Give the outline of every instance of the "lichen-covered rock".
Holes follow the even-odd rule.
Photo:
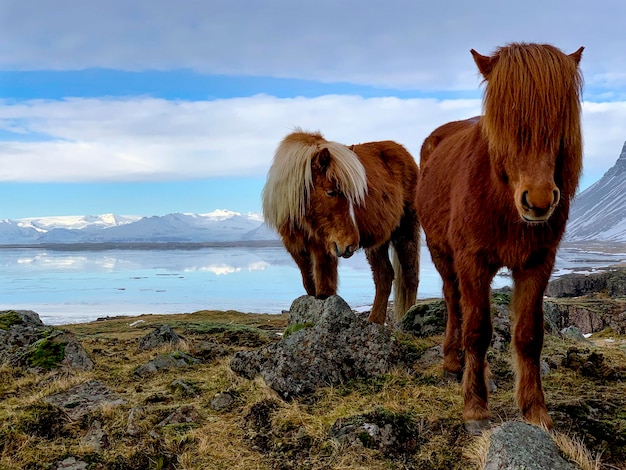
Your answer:
[[[513,469],[536,470],[580,470],[578,466],[564,459],[560,454],[556,445],[551,437],[544,430],[529,424],[518,422],[506,422],[492,431],[484,470],[509,470]]]
[[[216,411],[226,411],[230,409],[235,402],[236,397],[233,393],[229,392],[222,392],[217,394],[211,399],[210,404],[211,408]]]
[[[581,342],[583,343],[588,342],[584,335],[577,327],[573,326],[569,326],[563,329],[559,332],[561,337],[567,340],[577,342]]]
[[[88,463],[82,460],[76,458],[72,456],[70,456],[61,461],[56,464],[55,470],[87,470],[89,465]]]
[[[339,384],[352,379],[376,376],[389,372],[393,367],[403,364],[403,349],[389,329],[377,324],[370,323],[355,314],[340,296],[332,296],[325,300],[304,296],[295,300],[290,311],[290,322],[300,322],[313,325],[294,332],[280,341],[257,350],[236,352],[231,361],[231,370],[251,380],[259,373],[268,385],[286,399],[314,392],[320,387]]]
[[[178,394],[184,397],[196,397],[201,394],[194,384],[182,379],[176,379],[171,383],[169,384],[168,389],[173,393]]]
[[[330,435],[339,445],[348,447],[359,446],[378,450],[387,455],[411,454],[417,449],[420,437],[419,432],[419,424],[409,414],[395,413],[381,408],[370,413],[345,418],[341,418],[334,423],[330,430]]]
[[[167,370],[175,368],[185,367],[190,365],[199,364],[199,360],[187,354],[180,351],[176,351],[168,354],[161,354],[154,359],[143,365],[138,367],[135,371],[134,374],[140,377],[146,376],[161,370]]]
[[[420,302],[412,306],[406,313],[399,323],[399,329],[405,332],[409,332],[419,337],[423,337],[441,334],[445,331],[446,321],[446,303],[442,300],[438,301]]]
[[[90,370],[94,368],[94,363],[81,344],[72,333],[44,325],[39,318],[38,314],[32,311],[21,310],[0,311],[0,362],[6,362],[12,366],[26,369],[47,371],[57,368],[84,370]]]
[[[150,333],[140,339],[138,346],[138,350],[141,351],[153,349],[167,345],[177,345],[181,340],[178,334],[168,325],[161,325]]]
[[[92,380],[78,385],[63,392],[46,397],[44,401],[60,408],[65,411],[69,418],[75,421],[87,414],[106,405],[111,407],[123,404],[126,401],[110,390],[102,383],[96,380]]]
[[[157,424],[157,427],[162,427],[170,425],[192,424],[198,424],[201,420],[200,414],[196,408],[192,405],[184,405],[177,409],[163,420]]]

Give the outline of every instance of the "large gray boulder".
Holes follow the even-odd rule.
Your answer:
[[[580,468],[562,457],[553,439],[544,431],[538,427],[520,422],[506,422],[492,432],[485,466],[483,470],[580,470]]]
[[[340,384],[353,379],[377,376],[388,372],[394,367],[402,364],[404,355],[402,347],[389,329],[377,324],[370,323],[356,315],[340,296],[332,296],[324,301],[308,296],[302,296],[293,302],[289,314],[288,334],[280,341],[255,350],[236,352],[229,367],[236,373],[251,380],[260,374],[268,385],[286,399],[311,393],[321,387]]]
[[[7,310],[0,312],[0,362],[5,362],[14,367],[33,370],[41,370],[45,371],[59,368],[63,369],[90,370],[94,368],[94,363],[81,344],[72,333],[60,329],[47,326],[42,323],[37,313],[29,310]]]

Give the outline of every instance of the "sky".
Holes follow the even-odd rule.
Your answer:
[[[522,2],[447,0],[176,0],[0,0],[0,219],[53,216],[114,214],[151,216],[177,212],[206,213],[222,208],[244,213],[261,211],[261,193],[274,152],[281,139],[295,128],[322,132],[327,139],[346,144],[393,139],[406,147],[417,159],[423,139],[435,128],[448,121],[480,115],[483,86],[469,51],[471,47],[486,55],[511,42],[551,43],[568,53],[585,46],[581,67],[586,82],[583,94],[584,168],[580,191],[594,183],[616,162],[626,138],[626,3],[621,0],[526,0]]]

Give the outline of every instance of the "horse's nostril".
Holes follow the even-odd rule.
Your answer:
[[[522,206],[527,210],[531,208],[531,207],[528,201],[528,191],[524,191],[521,198]]]
[[[558,203],[560,199],[560,192],[558,188],[553,190],[553,205],[559,204]]]

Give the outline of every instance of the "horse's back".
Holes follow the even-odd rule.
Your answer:
[[[481,190],[471,178],[480,175],[480,180],[489,174],[488,164],[489,159],[486,145],[481,135],[480,118],[473,118],[465,120],[447,123],[434,130],[426,139],[421,148],[420,173],[418,186],[417,203],[419,218],[428,240],[431,251],[435,248],[451,255],[450,238],[453,234],[450,230],[452,225],[460,227],[459,233],[470,228],[466,223],[453,223],[453,219],[459,217],[464,218],[464,214],[479,213],[480,207],[473,207],[482,200]]]
[[[420,166],[426,163],[432,153],[436,150],[440,143],[450,137],[457,137],[464,131],[466,131],[477,125],[480,121],[480,117],[476,116],[465,120],[455,121],[449,122],[438,127],[424,140],[420,152]]]
[[[388,239],[399,224],[406,208],[414,208],[415,204],[419,172],[418,165],[413,156],[400,144],[394,141],[379,141],[352,145],[352,149],[360,159],[366,171],[368,183],[368,193],[362,207],[355,207],[355,214],[359,228],[361,232],[362,246],[367,247]]]

